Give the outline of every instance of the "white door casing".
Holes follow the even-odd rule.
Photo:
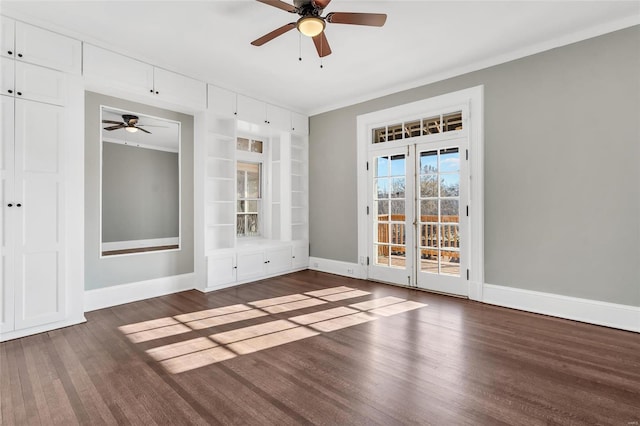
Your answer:
[[[483,225],[483,146],[484,140],[483,129],[483,85],[358,116],[357,121],[357,156],[358,178],[357,185],[358,201],[358,258],[369,278],[371,266],[367,266],[367,256],[371,265],[370,251],[372,235],[370,221],[365,213],[371,202],[370,182],[368,177],[367,162],[372,157],[372,151],[390,148],[406,147],[411,140],[394,140],[377,144],[372,144],[372,130],[380,126],[429,117],[429,113],[438,113],[455,110],[466,109],[464,132],[452,132],[452,134],[434,135],[429,136],[429,142],[440,142],[464,134],[468,144],[468,169],[469,189],[468,193],[469,217],[468,221],[466,257],[469,271],[468,297],[474,300],[482,300],[482,284],[484,280]],[[466,271],[460,271],[467,278]]]

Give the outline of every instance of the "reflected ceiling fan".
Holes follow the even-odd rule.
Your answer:
[[[326,23],[346,24],[372,26],[381,27],[386,23],[387,14],[371,13],[360,13],[332,12],[323,17],[321,16],[323,11],[332,0],[294,0],[294,5],[289,4],[279,0],[256,0],[263,3],[301,16],[296,22],[289,23],[253,41],[251,44],[255,46],[260,46],[297,27],[300,33],[313,39],[316,49],[320,57],[324,57],[332,53],[324,32]]]
[[[151,134],[151,132],[142,128],[143,124],[137,124],[140,117],[133,115],[126,114],[122,115],[123,121],[121,122],[109,120],[102,120],[102,123],[109,124],[114,124],[113,126],[109,126],[104,128],[104,130],[112,131],[119,129],[124,129],[129,132],[133,133],[140,130],[146,133]]]

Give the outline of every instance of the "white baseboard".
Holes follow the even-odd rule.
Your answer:
[[[353,278],[366,279],[366,271],[360,264],[313,257],[309,257],[309,269]]]
[[[490,304],[557,317],[589,323],[636,332],[640,332],[640,307],[631,306],[541,292],[488,284],[484,284],[483,289],[482,302]]]
[[[137,301],[165,295],[182,291],[194,289],[195,279],[195,273],[189,273],[180,275],[165,277],[149,280],[118,285],[104,288],[84,291],[84,302],[85,312]]]
[[[0,342],[11,340],[54,330],[86,322],[86,318],[82,315],[74,318],[67,319],[63,321],[54,322],[34,327],[13,331],[0,333]]]
[[[166,238],[162,238],[139,240],[108,242],[102,243],[102,251],[126,250],[131,249],[139,248],[156,247],[176,245],[180,245],[180,237],[168,237]]]

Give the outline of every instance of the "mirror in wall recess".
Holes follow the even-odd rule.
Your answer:
[[[102,105],[101,110],[101,192],[100,196],[101,210],[101,257],[144,253],[180,249],[180,144],[181,126],[179,122]]]

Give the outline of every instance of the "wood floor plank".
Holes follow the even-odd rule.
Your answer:
[[[143,425],[189,424],[206,425],[253,424],[268,425],[331,424],[393,425],[398,424],[488,424],[492,425],[605,424],[637,424],[640,420],[640,334],[632,333],[477,303],[472,301],[312,271],[303,271],[209,293],[188,291],[86,313],[88,323],[0,344],[0,421],[2,425],[43,424],[94,424]],[[260,315],[236,315],[249,310],[259,310]],[[226,356],[205,353],[211,350],[225,351]]]

